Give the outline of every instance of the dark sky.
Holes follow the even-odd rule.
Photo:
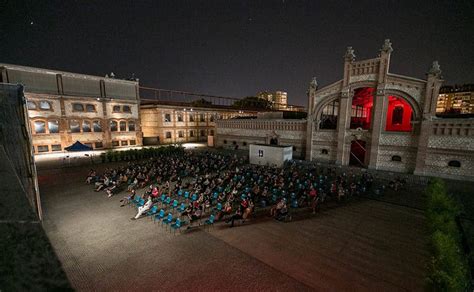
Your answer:
[[[144,86],[181,90],[235,97],[254,95],[260,90],[287,90],[290,104],[306,105],[306,88],[312,76],[317,76],[321,86],[342,79],[342,57],[347,46],[353,46],[358,59],[375,57],[385,38],[390,38],[393,44],[391,72],[422,78],[433,60],[439,60],[447,84],[474,83],[474,1],[388,1],[292,1],[288,0],[272,1],[220,1],[180,0],[126,1],[84,0],[80,1],[0,0],[0,62],[55,69],[103,76],[112,71],[119,77],[128,77],[133,71]]]

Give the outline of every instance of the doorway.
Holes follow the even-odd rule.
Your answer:
[[[362,140],[355,140],[351,142],[350,154],[349,165],[361,167],[365,167],[366,146],[366,142]]]

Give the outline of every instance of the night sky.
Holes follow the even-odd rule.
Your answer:
[[[447,84],[474,83],[474,1],[289,1],[224,1],[175,0],[163,1],[120,1],[88,0],[78,1],[0,0],[0,62],[97,75],[102,76],[113,71],[117,77],[125,78],[135,73],[143,86],[180,90],[235,97],[249,96],[263,90],[286,90],[291,104],[306,105],[306,89],[312,76],[316,76],[321,86],[342,79],[343,55],[347,46],[353,46],[358,59],[375,57],[385,38],[390,38],[393,44],[391,72],[423,78],[433,60],[439,60]]]

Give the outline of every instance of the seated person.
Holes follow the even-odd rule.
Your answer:
[[[234,215],[233,215],[228,219],[224,222],[229,223],[230,221],[231,225],[230,227],[233,227],[234,225],[234,221],[240,219],[242,219],[243,218],[241,208],[237,208],[237,209]]]
[[[275,216],[275,220],[276,219],[280,221],[284,220],[288,214],[288,208],[286,202],[287,201],[283,201],[285,202],[282,208],[278,210],[278,211]]]
[[[149,196],[146,203],[142,206],[138,208],[138,212],[135,217],[130,218],[133,220],[139,219],[138,218],[143,215],[142,214],[146,212],[151,208],[153,203],[152,202],[152,198],[153,197]]]
[[[132,190],[129,196],[127,196],[120,200],[121,203],[120,207],[122,207],[128,204],[134,200],[135,199],[136,191],[134,190]]]
[[[286,199],[284,198],[282,198],[276,205],[271,208],[270,212],[270,216],[275,217],[276,217],[279,212],[280,212],[282,208],[286,206]]]

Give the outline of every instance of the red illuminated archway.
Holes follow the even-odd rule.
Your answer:
[[[354,91],[354,95],[352,100],[351,119],[350,128],[353,129],[361,128],[367,130],[370,128],[372,112],[374,93],[375,89],[368,87],[362,87],[364,88],[359,88]]]
[[[404,99],[400,97],[394,96],[389,96],[389,101],[387,111],[387,115],[385,131],[390,131],[409,132],[412,130],[412,126],[411,122],[413,115],[413,110],[410,104]]]

